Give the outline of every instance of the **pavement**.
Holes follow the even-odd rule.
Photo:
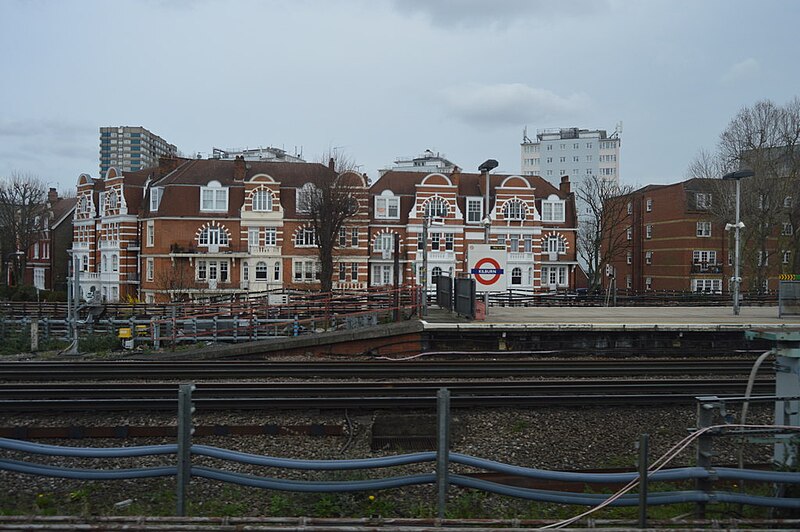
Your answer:
[[[528,328],[558,328],[583,326],[590,327],[649,328],[669,327],[716,329],[722,328],[747,329],[763,327],[774,328],[800,328],[800,316],[790,316],[778,317],[778,306],[747,306],[741,307],[739,316],[734,315],[731,306],[702,307],[698,306],[667,306],[663,307],[490,307],[485,321],[471,321],[437,308],[431,308],[424,322],[432,328],[443,326],[478,327],[522,326]]]

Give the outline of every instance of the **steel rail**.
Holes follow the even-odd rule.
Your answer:
[[[84,379],[113,379],[124,380],[149,378],[176,379],[268,378],[283,377],[309,378],[314,377],[337,378],[444,377],[576,376],[692,375],[702,374],[719,375],[745,375],[752,366],[752,360],[736,358],[712,360],[602,360],[598,361],[561,359],[555,360],[430,361],[422,360],[403,362],[379,361],[357,362],[267,362],[261,363],[226,361],[182,362],[18,362],[0,363],[0,381],[50,381]]]
[[[591,383],[573,381],[524,383],[518,386],[507,384],[462,383],[450,388],[454,407],[557,405],[673,404],[678,403],[693,403],[698,395],[727,395],[741,393],[745,383],[738,380],[667,380],[635,382],[602,380]],[[405,386],[348,383],[345,387],[338,384],[276,387],[206,387],[199,385],[192,398],[197,409],[220,410],[256,409],[407,408],[426,408],[434,406],[436,393],[443,383],[434,383],[425,385],[410,383]],[[115,389],[86,389],[75,386],[70,397],[63,387],[57,390],[56,397],[36,395],[37,389],[24,396],[12,390],[0,396],[0,412],[70,411],[157,410],[175,410],[177,387],[168,388],[142,387],[137,396],[131,389],[127,394]],[[769,379],[760,379],[755,388],[756,394],[769,393],[775,386]]]

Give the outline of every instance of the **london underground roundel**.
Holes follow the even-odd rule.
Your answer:
[[[499,280],[504,272],[499,263],[494,258],[486,257],[477,261],[474,268],[471,269],[471,273],[475,276],[476,281],[484,285],[493,285]]]

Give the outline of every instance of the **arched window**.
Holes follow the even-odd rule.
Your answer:
[[[524,220],[526,211],[526,208],[523,202],[515,199],[505,202],[503,209],[505,220],[515,220],[517,221]]]
[[[256,280],[267,280],[268,276],[268,270],[267,263],[262,261],[256,262],[255,271],[255,276]]]
[[[566,253],[566,245],[565,240],[557,236],[551,236],[546,239],[545,244],[545,251],[549,253],[558,253],[562,254]]]
[[[111,268],[113,272],[117,272],[118,270],[118,256],[114,253],[111,257]]]
[[[532,285],[533,283],[533,268],[531,267],[529,267],[527,273],[527,283],[528,285]]]
[[[117,202],[118,202],[117,194],[116,191],[112,190],[108,193],[107,205],[107,209],[116,209],[118,206]]]
[[[107,257],[104,255],[102,258],[102,270],[103,272],[107,272],[108,270],[108,264]]]
[[[224,227],[220,226],[205,227],[200,233],[198,237],[198,245],[201,246],[218,245],[227,246],[229,242],[229,239],[227,231]]]
[[[271,192],[266,189],[262,188],[254,191],[252,198],[252,210],[259,212],[271,212],[273,209],[273,200]]]
[[[522,269],[519,267],[515,267],[512,269],[512,273],[511,277],[512,281],[511,285],[521,285],[522,283]]]
[[[429,218],[442,218],[446,217],[449,211],[449,205],[447,201],[440,197],[433,197],[425,205],[425,216]]]
[[[295,235],[295,246],[300,247],[308,247],[316,245],[316,235],[315,231],[313,227],[306,226],[306,227],[299,229]]]
[[[242,280],[245,281],[249,281],[249,264],[246,260],[242,265]]]
[[[281,266],[280,261],[276,261],[274,264],[274,280],[276,281],[280,281],[281,279]]]
[[[442,268],[437,266],[438,267],[434,267],[431,271],[431,275],[432,283],[436,284],[439,277],[441,276],[442,272]]]

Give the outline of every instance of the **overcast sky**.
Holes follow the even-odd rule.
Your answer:
[[[575,127],[612,130],[623,121],[620,176],[625,184],[640,185],[680,181],[698,148],[713,148],[721,131],[740,108],[768,98],[781,105],[800,93],[800,74],[796,28],[800,18],[800,2],[789,0],[639,0],[290,0],[282,1],[146,0],[134,1],[0,0],[0,177],[16,171],[37,175],[60,190],[72,189],[80,173],[99,174],[99,126],[142,125],[176,145],[186,156],[219,148],[272,146],[301,150],[307,160],[316,160],[330,148],[341,148],[374,179],[399,156],[437,150],[469,172],[489,157],[499,160],[501,173],[519,173],[523,127],[532,135],[540,128]]]

